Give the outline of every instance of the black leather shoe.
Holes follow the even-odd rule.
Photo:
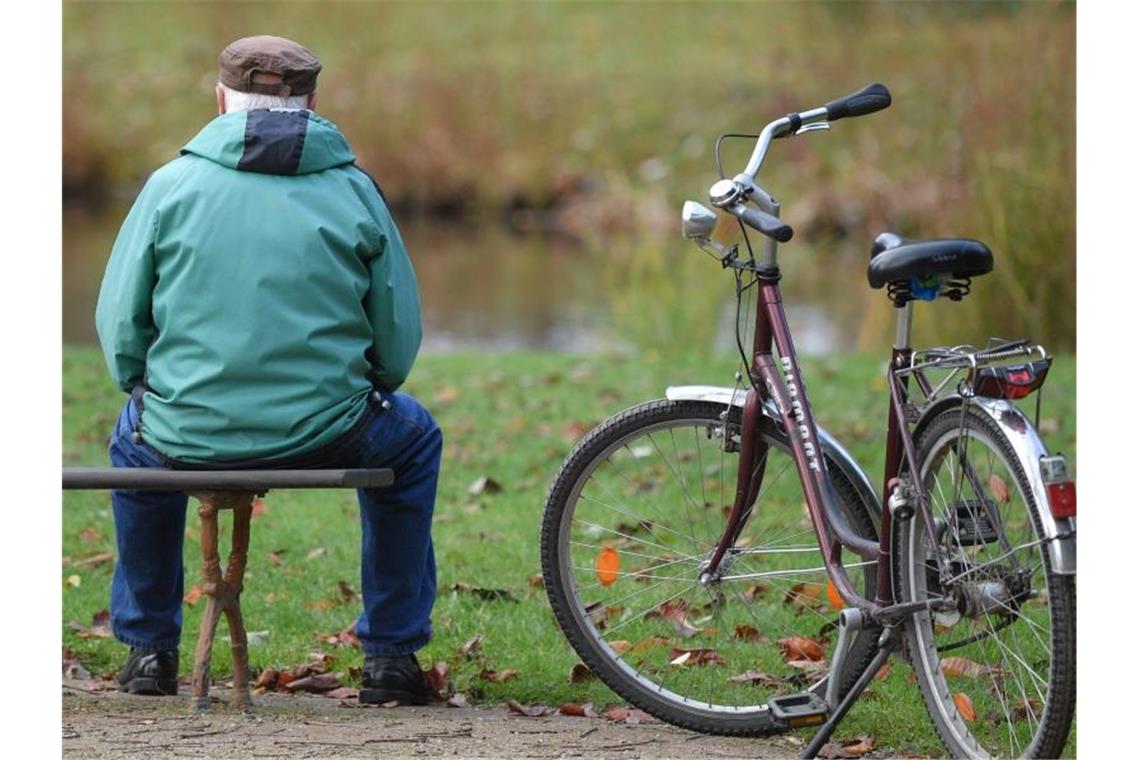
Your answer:
[[[177,676],[178,672],[179,653],[177,649],[157,652],[142,652],[132,647],[127,661],[118,674],[117,678],[119,691],[132,694],[149,695],[176,695],[178,690]]]
[[[364,663],[363,684],[359,694],[359,703],[364,704],[382,704],[394,701],[402,705],[427,705],[434,699],[434,693],[414,655],[408,655],[400,657],[367,656]]]

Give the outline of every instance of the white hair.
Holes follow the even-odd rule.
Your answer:
[[[248,93],[235,90],[219,82],[224,94],[226,112],[233,111],[279,108],[297,110],[308,109],[310,95],[281,96],[256,93]]]

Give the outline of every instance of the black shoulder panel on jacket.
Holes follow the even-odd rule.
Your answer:
[[[237,166],[238,170],[277,175],[295,175],[300,164],[308,123],[309,112],[304,110],[291,111],[285,110],[253,110],[248,113],[244,138],[244,150]]]

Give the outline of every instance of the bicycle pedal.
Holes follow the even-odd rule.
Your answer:
[[[987,505],[978,499],[968,499],[957,503],[955,510],[955,521],[957,541],[962,546],[978,546],[992,543],[998,540],[999,536],[988,515]],[[988,508],[996,513],[996,506],[990,501]]]
[[[810,692],[778,696],[770,699],[767,703],[774,719],[787,728],[794,728],[817,725],[824,723],[830,710],[828,703],[815,694]]]

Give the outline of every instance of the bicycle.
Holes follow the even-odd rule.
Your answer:
[[[757,135],[721,135],[715,154],[727,136],[757,138],[745,171],[710,187],[711,205],[737,218],[746,250],[712,240],[717,214],[692,200],[683,206],[683,232],[736,276],[739,351],[745,368],[734,387],[670,386],[664,398],[634,406],[604,421],[577,443],[550,486],[541,531],[543,578],[557,622],[584,663],[617,694],[661,720],[700,732],[753,737],[818,725],[802,756],[814,756],[892,653],[905,650],[937,733],[952,756],[1058,756],[1068,736],[1075,706],[1076,491],[1064,455],[1049,453],[1029,418],[1013,402],[1041,389],[1053,358],[1028,340],[921,349],[909,346],[915,300],[964,299],[973,279],[992,270],[993,255],[983,243],[966,239],[909,241],[889,232],[876,237],[867,276],[872,288],[884,288],[898,312],[897,332],[886,377],[890,397],[882,498],[842,444],[815,423],[780,296],[777,243],[790,241],[794,231],[779,218],[780,204],[755,181],[772,141],[830,128],[830,122],[884,110],[892,101],[886,86],[875,84],[824,106],[775,119]],[[739,315],[744,293],[756,294],[751,355],[745,355]],[[748,236],[748,228],[767,237],[757,257]]]

